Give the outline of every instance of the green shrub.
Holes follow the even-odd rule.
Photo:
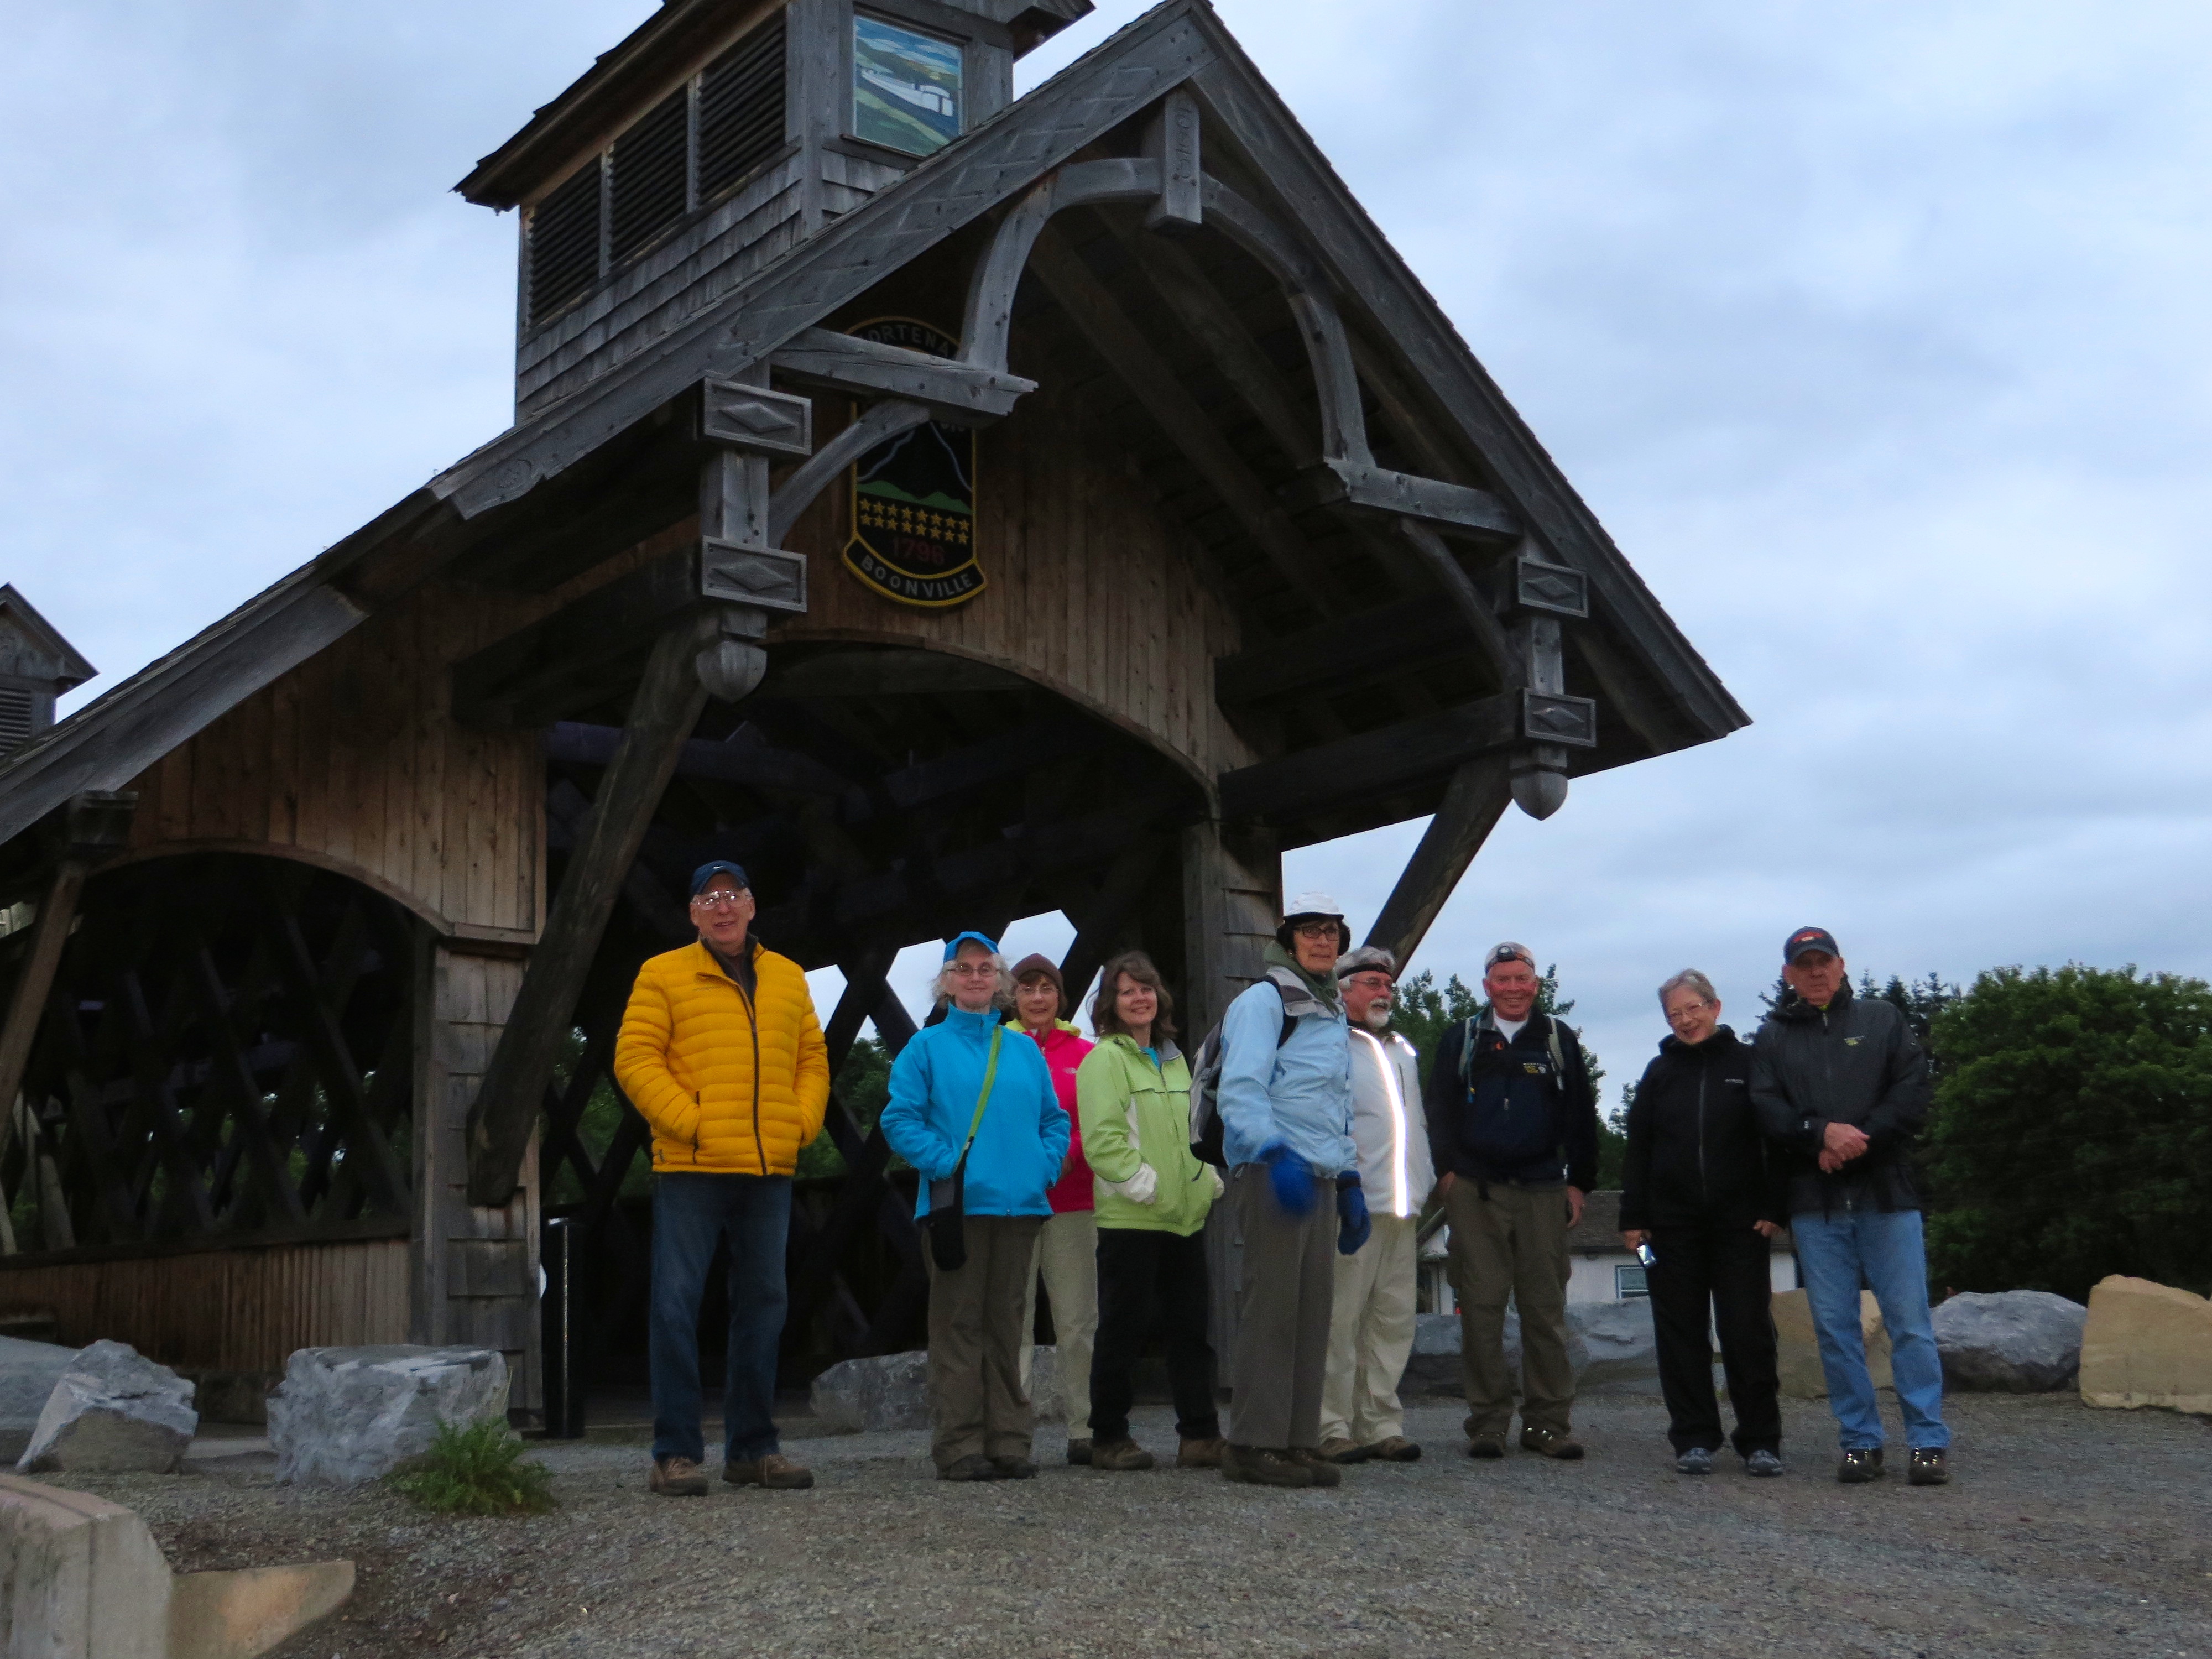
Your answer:
[[[430,1449],[388,1480],[392,1487],[435,1513],[484,1516],[545,1512],[555,1506],[550,1473],[541,1462],[523,1460],[525,1443],[501,1416],[489,1415],[469,1425],[441,1422]]]

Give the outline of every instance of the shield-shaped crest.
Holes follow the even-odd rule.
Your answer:
[[[851,506],[852,537],[844,551],[845,566],[865,585],[893,601],[916,606],[942,609],[970,600],[988,585],[975,556],[976,443],[973,430],[926,422],[866,453],[854,467]],[[848,331],[858,337],[950,358],[957,355],[958,343],[935,328],[912,319],[886,318]]]

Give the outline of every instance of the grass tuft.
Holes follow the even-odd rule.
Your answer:
[[[555,1507],[551,1474],[541,1462],[523,1460],[525,1443],[501,1416],[489,1415],[470,1424],[440,1423],[430,1449],[387,1480],[392,1486],[427,1510],[441,1514],[489,1516],[546,1512]]]

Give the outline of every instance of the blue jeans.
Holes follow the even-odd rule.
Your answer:
[[[1862,1279],[1875,1296],[1892,1346],[1893,1380],[1911,1448],[1948,1448],[1951,1437],[1942,1419],[1942,1374],[1928,1300],[1922,1214],[1916,1211],[1883,1212],[1856,1209],[1828,1213],[1808,1212],[1792,1215],[1790,1224],[1803,1274],[1831,1404],[1844,1450],[1880,1448],[1886,1438],[1865,1355],[1860,1321]]]
[[[705,1279],[720,1237],[726,1233],[729,1245],[727,1340],[724,1409],[727,1458],[748,1462],[781,1449],[773,1417],[779,1350],[788,1302],[785,1263],[793,1187],[789,1177],[678,1172],[659,1174],[654,1182],[650,1335],[650,1364],[654,1415],[653,1456],[704,1461],[698,1324]]]

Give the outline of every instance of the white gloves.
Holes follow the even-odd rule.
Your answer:
[[[1136,1174],[1124,1182],[1105,1183],[1119,1195],[1138,1204],[1151,1204],[1156,1201],[1158,1181],[1157,1172],[1148,1164],[1141,1164]]]
[[[1212,1200],[1218,1202],[1225,1194],[1225,1183],[1220,1170],[1209,1163],[1205,1166],[1212,1188]]]

